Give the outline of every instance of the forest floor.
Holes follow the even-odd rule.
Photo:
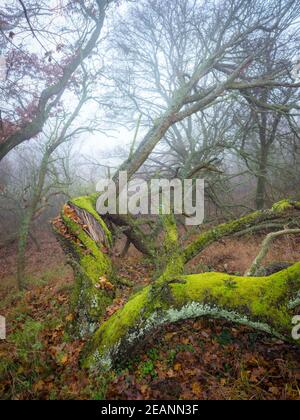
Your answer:
[[[39,252],[33,244],[28,250],[27,279],[30,285],[28,291],[20,293],[15,286],[16,248],[14,244],[0,250],[0,314],[7,319],[7,340],[0,342],[0,399],[192,399],[196,400],[211,399],[284,399],[300,400],[300,352],[293,347],[250,329],[225,322],[204,319],[186,321],[165,327],[143,343],[141,347],[126,366],[105,376],[90,377],[87,372],[79,367],[80,351],[84,345],[84,341],[70,341],[64,329],[69,316],[69,302],[73,281],[73,275],[55,238],[48,232],[39,233],[41,248]],[[213,245],[187,267],[189,272],[203,272],[211,270],[239,274],[243,274],[250,265],[256,255],[263,236],[253,236],[245,238],[229,239]],[[154,268],[147,264],[133,248],[125,259],[118,258],[118,249],[114,258],[120,275],[134,283],[133,290],[151,281]],[[284,238],[274,244],[266,262],[300,261],[300,241],[294,238]],[[107,312],[107,317],[124,304],[132,289],[125,286]]]

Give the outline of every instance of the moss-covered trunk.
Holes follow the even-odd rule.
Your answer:
[[[107,307],[112,303],[114,296],[115,282],[112,264],[109,256],[111,244],[111,236],[107,227],[95,210],[96,196],[90,196],[75,199],[65,205],[59,218],[54,221],[53,226],[56,233],[69,259],[69,263],[73,267],[75,275],[75,284],[73,292],[71,305],[72,317],[69,326],[69,330],[74,336],[85,337],[90,335],[98,328],[100,319],[103,315]]]
[[[226,319],[233,322],[250,326],[288,341],[292,341],[292,319],[300,302],[298,293],[300,289],[300,262],[290,268],[269,277],[256,278],[236,277],[219,273],[209,273],[197,275],[185,276],[161,283],[159,289],[149,285],[131,298],[124,308],[119,311],[100,327],[89,344],[85,351],[84,366],[94,369],[110,368],[128,358],[141,340],[150,336],[158,328],[164,324],[171,323],[181,320],[206,316],[214,318]]]

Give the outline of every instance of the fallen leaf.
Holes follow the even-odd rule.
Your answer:
[[[45,382],[41,380],[39,381],[35,384],[33,386],[34,391],[37,392],[42,391],[45,386]]]
[[[110,282],[109,281],[106,277],[100,277],[99,280],[99,284],[95,286],[97,287],[95,288],[99,288],[107,290],[114,290],[114,285]]]
[[[60,360],[60,364],[62,365],[66,365],[68,361],[68,357],[69,356],[65,355],[61,357]]]
[[[278,396],[280,393],[280,389],[279,391],[278,387],[270,387],[269,389],[269,393],[270,391],[273,395]]]
[[[192,385],[192,390],[194,394],[198,397],[199,397],[202,392],[202,390],[199,384],[200,383],[194,382]]]
[[[182,369],[182,365],[180,363],[176,363],[174,366],[174,370],[177,372],[178,372]]]

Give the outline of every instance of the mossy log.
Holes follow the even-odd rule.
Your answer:
[[[151,336],[156,329],[165,324],[191,318],[208,317],[224,319],[237,323],[246,325],[271,334],[276,337],[292,342],[292,320],[300,301],[298,293],[300,289],[300,262],[287,269],[268,277],[255,278],[251,277],[236,277],[219,273],[209,273],[180,277],[164,283],[164,287],[159,287],[159,294],[153,286],[148,286],[133,296],[124,307],[114,315],[98,329],[85,351],[84,366],[93,369],[108,369],[117,363],[124,362],[131,355],[133,350],[142,339]]]

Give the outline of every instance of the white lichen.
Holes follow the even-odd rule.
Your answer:
[[[300,307],[300,292],[298,292],[297,296],[291,300],[289,301],[288,306],[287,306],[289,310],[292,310],[298,307],[299,305]]]
[[[165,311],[155,312],[138,326],[131,330],[113,346],[109,348],[104,347],[101,352],[97,351],[93,357],[94,362],[92,364],[94,368],[110,369],[113,365],[113,361],[117,359],[120,349],[123,348],[130,347],[141,338],[147,336],[151,331],[159,326],[170,323],[174,323],[182,320],[207,316],[214,318],[222,318],[232,322],[248,326],[257,330],[271,334],[281,339],[283,339],[282,335],[272,329],[269,325],[251,320],[246,316],[233,311],[228,311],[216,306],[214,306],[203,304],[194,301],[179,309],[171,308]]]

